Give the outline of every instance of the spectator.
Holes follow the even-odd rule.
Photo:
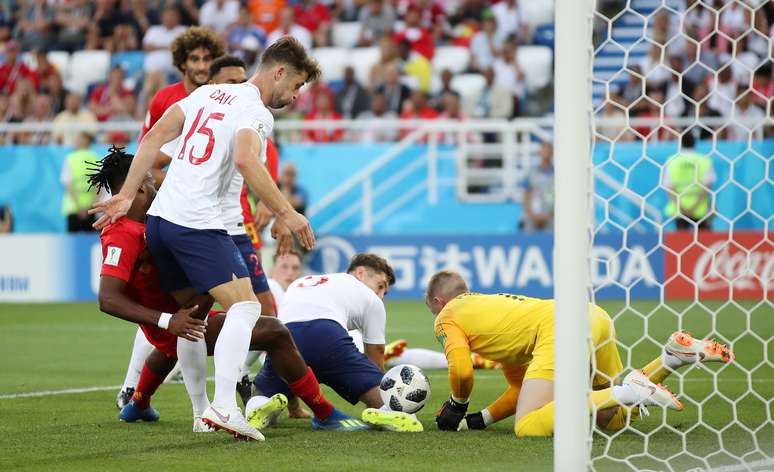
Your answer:
[[[316,108],[314,112],[306,116],[305,120],[309,121],[322,120],[341,120],[343,116],[335,111],[330,95],[322,93],[316,96]],[[320,143],[340,141],[344,136],[344,130],[340,128],[329,129],[310,129],[306,131],[306,135],[309,140]]]
[[[66,156],[59,179],[65,190],[62,205],[62,210],[67,219],[68,232],[90,232],[94,231],[93,227],[94,217],[87,213],[95,199],[96,193],[90,189],[87,181],[88,163],[99,161],[99,156],[89,148],[93,141],[93,136],[85,132],[80,132],[76,140],[76,149]]]
[[[329,9],[321,2],[317,0],[298,0],[294,6],[294,11],[296,22],[301,26],[305,28],[312,34],[315,47],[321,47],[328,46],[330,42],[331,22],[331,15]]]
[[[36,90],[38,86],[38,77],[19,57],[19,44],[15,41],[8,41],[5,46],[5,61],[0,68],[0,94],[7,95],[13,94],[16,88],[16,84],[21,79],[28,79]]]
[[[495,75],[493,67],[488,67],[483,70],[483,76],[486,82],[477,103],[474,114],[478,118],[485,118],[508,119],[512,116],[514,103],[511,95],[509,91],[497,85],[495,81]]]
[[[473,36],[470,46],[471,56],[471,69],[480,72],[493,65],[496,57],[498,57],[503,44],[503,39],[497,32],[497,24],[495,14],[490,10],[486,10],[483,15],[482,29]]]
[[[429,60],[432,60],[435,47],[433,35],[426,29],[421,26],[421,18],[422,10],[418,7],[414,6],[409,8],[405,18],[405,24],[402,28],[398,29],[393,39],[397,44],[404,40],[409,42],[411,49],[422,55]]]
[[[86,38],[94,12],[94,8],[92,2],[88,0],[67,0],[69,1],[59,3],[56,8],[55,23],[58,28],[57,43],[57,49],[62,49],[71,52],[82,49],[85,43]]]
[[[489,8],[489,1],[485,0],[463,0],[462,3],[449,20],[454,25],[465,22],[467,20],[472,20],[480,24],[484,19],[487,11],[491,12]]]
[[[252,22],[266,32],[271,32],[279,26],[281,13],[286,4],[286,0],[247,0],[246,4],[253,18]]]
[[[37,49],[44,49],[54,42],[54,37],[53,32],[54,26],[53,22],[55,12],[52,6],[45,0],[35,0],[31,1],[23,2],[19,15],[19,19],[14,32],[14,36],[18,38],[24,50]]]
[[[181,23],[181,13],[177,6],[173,4],[165,7],[162,13],[162,23],[148,28],[143,39],[143,49],[145,52],[144,69],[147,74],[159,73],[164,74],[174,72],[170,47],[175,38],[180,34],[185,31],[185,27]]]
[[[89,98],[88,108],[94,113],[98,121],[103,122],[109,120],[114,114],[123,109],[122,101],[129,96],[133,96],[132,90],[124,87],[123,83],[126,75],[121,67],[117,65],[111,69],[107,82],[97,86],[92,92]]]
[[[329,86],[325,84],[322,80],[318,80],[307,86],[305,88],[300,94],[295,104],[295,110],[305,116],[317,112],[318,96],[325,93],[330,99],[330,103],[335,103],[335,95]]]
[[[642,71],[642,74],[646,79],[648,87],[653,86],[660,87],[664,85],[669,78],[670,72],[664,65],[662,54],[663,54],[663,47],[653,43],[648,51],[648,53],[640,62],[640,67]]]
[[[66,95],[64,110],[57,114],[53,121],[53,142],[70,147],[74,146],[77,136],[80,132],[68,128],[70,125],[77,124],[91,125],[97,122],[95,115],[90,110],[82,108],[82,97],[78,93],[72,92]],[[94,134],[96,128],[87,131]]]
[[[229,28],[226,39],[229,49],[232,53],[244,49],[243,44],[246,38],[251,37],[255,39],[258,45],[260,50],[266,47],[267,38],[266,33],[263,29],[253,23],[249,9],[244,6],[240,7],[238,16],[236,22]],[[248,61],[244,61],[249,65]],[[246,58],[242,57],[243,61]]]
[[[346,66],[344,73],[344,78],[342,88],[336,95],[336,100],[337,108],[345,119],[352,119],[356,117],[361,113],[369,109],[370,105],[370,100],[368,92],[365,89],[356,79],[354,73],[354,69],[350,66]]]
[[[249,35],[244,37],[241,43],[239,51],[236,51],[236,57],[238,57],[244,62],[247,67],[246,72],[247,77],[251,77],[256,72],[260,62],[260,53],[262,49],[261,43],[259,41],[254,35]]]
[[[770,25],[765,12],[762,8],[757,10],[754,17],[754,30],[748,37],[748,47],[750,51],[756,54],[759,58],[763,59],[768,57],[772,47],[772,43],[770,37]]]
[[[239,19],[240,11],[240,4],[238,0],[207,0],[202,6],[199,15],[200,20],[199,22],[200,26],[207,27],[222,35],[226,33],[230,25]]]
[[[553,146],[549,141],[541,144],[539,155],[540,161],[538,166],[530,170],[529,174],[524,178],[520,185],[523,190],[523,206],[524,217],[520,224],[520,229],[527,232],[544,231],[551,231],[553,227],[554,201],[554,181]]]
[[[528,34],[526,24],[524,20],[524,15],[516,0],[505,0],[492,6],[492,11],[496,19],[497,34],[503,42],[507,38],[512,36],[516,38],[519,43],[528,40]]]
[[[629,73],[629,79],[623,87],[618,91],[617,96],[621,97],[623,106],[628,106],[633,104],[639,100],[644,94],[644,81],[642,77],[642,72],[638,64],[628,65]],[[628,110],[631,112],[635,110]]]
[[[50,96],[52,101],[52,108],[56,113],[62,109],[64,94],[62,75],[54,65],[48,61],[47,53],[44,51],[36,51],[36,66],[35,73],[39,82],[39,91]]]
[[[0,205],[0,234],[5,234],[12,233],[14,229],[14,223],[12,214],[10,206],[4,205]]]
[[[711,197],[709,193],[716,179],[712,161],[710,157],[699,153],[694,150],[694,139],[692,133],[684,133],[681,140],[681,151],[670,158],[666,164],[663,183],[667,191],[669,202],[665,210],[667,217],[674,218],[678,229],[691,229],[696,223],[699,230],[710,229],[711,211]]]
[[[45,124],[51,121],[53,114],[51,96],[44,94],[38,94],[35,98],[32,109],[32,113],[23,121],[27,124]],[[17,139],[17,144],[28,144],[45,145],[50,143],[51,139],[51,134],[49,131],[35,130],[21,134]]]
[[[709,101],[706,99],[709,93],[706,84],[703,83],[696,86],[693,90],[690,96],[691,100],[686,101],[686,109],[684,115],[689,118],[696,120],[698,126],[692,128],[691,133],[694,138],[705,140],[722,139],[724,131],[717,130],[718,126],[714,124],[709,124],[705,123],[705,118],[712,120],[722,118],[721,114],[710,106]],[[700,105],[697,108],[695,103]]]
[[[720,113],[724,117],[730,116],[733,106],[733,101],[736,95],[737,88],[737,84],[734,79],[731,66],[726,66],[719,70],[716,76],[709,81],[709,88],[710,92],[709,101],[709,105]]]
[[[285,7],[280,14],[280,25],[270,33],[267,42],[268,47],[283,36],[291,36],[296,38],[307,49],[312,49],[312,35],[310,31],[304,27],[296,23],[294,9],[290,7]]]
[[[627,130],[626,121],[626,114],[619,104],[623,100],[619,97],[612,97],[606,100],[602,110],[602,120],[597,125],[597,135],[610,141],[618,141],[625,140],[631,135],[628,133],[621,133]]]
[[[415,87],[425,92],[430,92],[432,76],[432,65],[425,57],[411,50],[410,42],[403,40],[398,44],[399,58],[401,59],[403,67],[403,74],[417,82]]]
[[[385,71],[388,66],[389,65],[397,63],[400,59],[399,54],[399,48],[397,44],[392,41],[392,39],[385,36],[380,41],[380,58],[378,62],[372,66],[369,75],[369,80],[370,88],[373,90],[383,84],[385,80]]]
[[[358,120],[375,120],[384,121],[395,120],[398,118],[397,114],[389,110],[387,104],[387,100],[385,96],[377,93],[371,97],[371,110],[360,113],[357,117]],[[395,128],[383,127],[377,124],[361,132],[361,142],[368,143],[375,143],[396,141],[397,136],[397,132]]]
[[[396,9],[399,16],[407,18],[412,10],[416,10],[419,16],[419,20],[417,26],[423,30],[430,32],[433,41],[437,42],[441,41],[444,34],[448,29],[448,23],[446,17],[446,11],[439,1],[435,0],[398,0]]]
[[[762,109],[755,105],[753,99],[755,92],[748,90],[746,86],[739,86],[737,90],[737,98],[733,108],[731,120],[732,125],[727,128],[728,134],[728,139],[746,141],[751,140],[758,140],[763,138],[763,129],[766,119],[766,114]]]
[[[366,47],[374,45],[385,35],[389,35],[396,20],[396,13],[394,9],[390,4],[384,0],[369,0],[360,10],[358,17],[358,21],[361,26],[360,36],[358,42],[358,46],[362,47]]]
[[[306,190],[297,184],[297,170],[294,164],[289,162],[284,165],[283,170],[278,183],[279,188],[291,204],[296,211],[303,215],[305,214],[308,198]]]
[[[411,92],[410,101],[412,102],[416,118],[432,120],[433,119],[437,119],[439,115],[438,111],[432,107],[429,103],[427,94],[420,90],[415,90]]]
[[[111,52],[134,50],[139,49],[139,38],[143,37],[144,33],[150,26],[143,1],[123,0],[99,0],[91,28],[89,42],[93,48],[107,50]]]
[[[401,83],[399,70],[397,64],[388,64],[384,70],[384,83],[376,88],[377,93],[383,94],[387,99],[389,110],[398,113],[401,109],[403,103],[410,95],[410,89],[405,85]]]
[[[444,107],[445,100],[445,96],[450,93],[458,95],[458,93],[452,88],[451,83],[454,77],[453,73],[448,69],[444,69],[440,75],[441,86],[439,91],[434,94],[432,101],[434,106],[437,110],[442,111]]]
[[[518,116],[519,110],[519,105],[525,93],[524,80],[524,73],[518,63],[517,56],[517,46],[515,38],[511,36],[504,44],[501,55],[495,61],[493,67],[495,74],[495,83],[500,87],[509,91],[512,96],[513,104],[514,114]]]
[[[452,92],[447,92],[443,97],[443,111],[439,116],[441,119],[462,121],[468,118],[463,112],[460,105],[460,98],[459,94]],[[440,140],[441,143],[450,144],[460,146],[460,133],[456,131],[447,132],[442,134]],[[478,135],[469,132],[464,138],[469,142],[473,142],[478,141]]]
[[[12,122],[23,122],[31,114],[35,97],[35,90],[32,81],[23,77],[17,81],[14,92],[10,98],[9,115],[8,119]]]
[[[756,93],[753,98],[756,104],[765,108],[769,100],[774,94],[774,81],[772,77],[772,62],[767,62],[755,70],[752,81],[752,88]]]

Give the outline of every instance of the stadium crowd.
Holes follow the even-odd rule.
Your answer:
[[[5,122],[87,122],[130,121],[144,118],[150,97],[163,85],[179,79],[169,51],[170,42],[189,25],[203,25],[216,31],[227,43],[227,52],[243,58],[253,71],[263,49],[285,34],[293,35],[309,48],[331,47],[334,27],[341,22],[358,23],[354,46],[379,48],[379,58],[364,82],[358,81],[351,66],[345,71],[343,80],[324,82],[309,88],[293,108],[280,115],[309,120],[351,118],[466,118],[470,113],[478,117],[513,118],[524,111],[524,72],[516,59],[521,45],[532,43],[532,32],[521,5],[515,0],[490,1],[478,0],[450,1],[416,0],[286,0],[265,1],[209,0],[48,0],[10,1],[0,5],[0,42],[2,49],[0,115]],[[66,89],[65,73],[49,61],[51,51],[77,52],[83,50],[105,50],[114,55],[142,50],[141,70],[128,70],[115,60],[102,81],[89,84],[85,92]],[[471,105],[469,113],[461,109],[460,93],[451,86],[452,71],[433,69],[432,61],[437,48],[444,45],[463,46],[471,52],[466,72],[482,74],[486,83],[477,103]],[[54,143],[73,145],[74,135],[62,131],[13,134],[4,138],[7,143],[43,144]],[[336,141],[345,137],[341,130],[306,133],[308,139],[319,142]],[[362,140],[378,141],[395,139],[394,133],[373,133],[362,134]],[[109,135],[102,139],[115,141],[119,136]],[[440,86],[432,84],[440,78]]]

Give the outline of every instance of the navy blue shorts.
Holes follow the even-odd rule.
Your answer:
[[[267,278],[263,270],[260,259],[256,253],[250,237],[246,234],[242,235],[235,235],[231,236],[239,251],[247,267],[248,272],[252,285],[254,293],[261,293],[270,291],[268,284]]]
[[[352,405],[358,403],[360,397],[374,387],[379,385],[384,375],[372,361],[357,349],[347,331],[334,320],[320,319],[303,322],[293,322],[286,325],[306,363],[311,367],[320,383],[328,386]],[[286,384],[272,367],[271,360],[268,356],[266,362],[253,381],[259,393],[267,397],[281,392],[289,397],[293,396]]]
[[[238,278],[248,277],[247,267],[233,240],[225,230],[202,230],[189,228],[174,224],[158,216],[148,215],[146,222],[146,242],[154,261],[158,268],[162,287],[166,291],[171,292],[193,286],[199,293],[206,293],[212,288],[232,280],[234,275]]]

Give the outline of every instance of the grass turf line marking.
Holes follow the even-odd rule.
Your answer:
[[[32,392],[17,393],[11,394],[0,394],[0,400],[8,400],[24,398],[30,398],[87,393],[120,389],[123,385],[117,385],[113,386],[101,386],[55,390]],[[730,379],[722,381],[724,383],[747,383],[747,379]],[[752,384],[763,383],[773,383],[774,379],[753,379]],[[685,379],[684,382],[688,383],[703,382],[706,380],[700,379]],[[501,380],[500,377],[483,377],[478,380]],[[211,382],[214,381],[214,377],[208,377],[207,381]],[[181,382],[169,382],[168,384],[181,384]]]

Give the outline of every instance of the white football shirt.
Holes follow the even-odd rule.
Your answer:
[[[385,344],[386,314],[383,302],[370,288],[351,275],[344,273],[329,274],[305,276],[293,282],[285,293],[283,304],[279,312],[279,319],[285,323],[325,319],[329,319],[337,322],[347,331],[356,329],[361,331],[364,342],[368,344]]]
[[[242,129],[251,129],[259,134],[264,144],[273,127],[273,117],[262,102],[258,88],[249,83],[236,84],[216,84],[202,86],[177,103],[185,114],[185,122],[177,146],[170,156],[172,160],[163,184],[147,214],[158,216],[178,225],[195,229],[227,229],[225,221],[233,218],[230,208],[228,215],[224,215],[223,204],[234,202],[239,212],[237,224],[242,223],[241,208],[239,204],[239,191],[232,198],[229,194],[236,175],[238,175],[240,193],[243,179],[236,169],[232,156],[235,134]]]
[[[278,310],[283,305],[284,301],[285,292],[281,285],[275,280],[270,277],[267,281],[270,290],[274,298],[276,306]]]

